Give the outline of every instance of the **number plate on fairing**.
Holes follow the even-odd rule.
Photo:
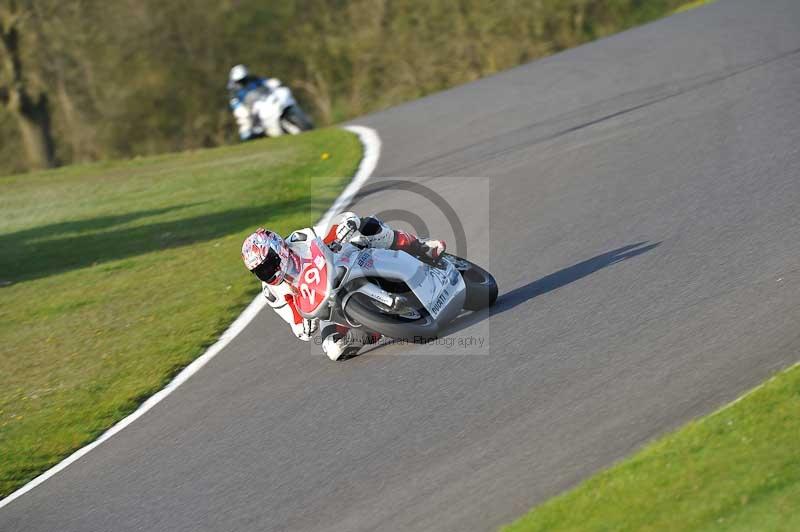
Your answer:
[[[327,262],[323,251],[321,250],[317,241],[312,241],[310,246],[311,260],[306,263],[298,279],[297,284],[299,288],[298,308],[302,314],[313,314],[327,298],[328,294],[328,275]]]

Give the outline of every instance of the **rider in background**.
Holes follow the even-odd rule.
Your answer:
[[[272,309],[290,325],[294,334],[300,340],[309,341],[316,331],[320,330],[323,351],[332,360],[352,355],[365,345],[379,341],[378,337],[317,319],[306,319],[300,315],[295,300],[298,291],[293,282],[302,271],[304,263],[310,261],[309,242],[317,237],[313,228],[306,228],[294,232],[285,240],[275,233],[264,229],[259,229],[246,238],[242,247],[242,257],[246,267],[262,282],[263,293]],[[344,212],[337,216],[323,243],[334,249],[350,242],[359,247],[401,250],[415,256],[436,260],[445,252],[446,242],[439,240],[422,239],[410,233],[393,229],[375,217],[360,218],[352,212]]]
[[[229,80],[227,87],[230,95],[230,107],[238,126],[240,139],[244,141],[265,135],[264,127],[268,128],[266,132],[270,137],[280,136],[283,132],[278,124],[254,125],[252,110],[248,104],[247,99],[248,94],[254,91],[264,91],[271,92],[282,84],[278,78],[262,78],[251,75],[244,64],[235,65],[230,71]]]

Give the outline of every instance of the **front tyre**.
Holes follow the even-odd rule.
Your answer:
[[[357,322],[367,329],[381,334],[394,340],[405,341],[412,343],[422,343],[437,338],[439,331],[439,325],[426,311],[417,309],[401,314],[392,311],[364,294],[355,293],[347,301],[344,312],[348,317]]]
[[[477,265],[465,259],[446,253],[441,258],[454,265],[461,275],[466,285],[466,297],[463,309],[474,311],[487,308],[494,304],[498,296],[498,286],[495,279],[489,272]]]

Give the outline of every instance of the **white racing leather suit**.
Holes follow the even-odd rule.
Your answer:
[[[280,136],[283,132],[280,126],[278,117],[265,123],[261,123],[254,114],[258,111],[247,105],[247,95],[252,91],[264,90],[272,92],[282,84],[278,78],[269,78],[249,77],[241,82],[229,85],[230,97],[230,107],[238,127],[240,139],[245,140],[266,134],[270,137]]]
[[[323,320],[302,318],[296,306],[294,289],[287,279],[277,285],[262,284],[262,291],[272,309],[291,326],[292,331],[298,339],[308,342],[319,329],[322,342],[322,349],[331,360],[353,355],[365,345],[377,342],[381,337],[344,327]],[[436,240],[424,240],[406,232],[394,230],[380,220],[374,217],[360,218],[352,212],[344,212],[335,218],[331,228],[323,240],[326,245],[338,243],[356,242],[362,247],[389,249],[399,249],[416,256],[438,257],[445,249],[445,242]],[[285,239],[289,248],[303,260],[310,257],[310,242],[318,236],[313,228],[306,228],[294,232]]]

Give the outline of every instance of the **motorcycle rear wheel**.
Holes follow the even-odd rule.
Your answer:
[[[486,270],[466,259],[461,258],[451,254],[445,253],[442,258],[453,264],[462,276],[466,286],[466,297],[463,309],[475,311],[490,307],[495,303],[498,296],[498,286],[496,281],[492,275]]]
[[[308,131],[313,129],[313,124],[305,112],[296,105],[292,105],[284,111],[282,119],[287,121],[297,128],[301,132]]]

